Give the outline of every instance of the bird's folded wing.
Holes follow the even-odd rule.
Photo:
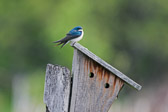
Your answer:
[[[72,32],[67,33],[65,38],[62,39],[54,42],[54,43],[63,42],[61,43],[65,42],[69,42],[68,41],[76,38],[80,36],[81,34],[81,32],[74,32],[70,31]]]
[[[72,39],[74,39],[80,36],[81,34],[81,32],[70,32],[66,34],[67,36],[66,37],[71,40]]]

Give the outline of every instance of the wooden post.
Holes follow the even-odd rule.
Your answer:
[[[70,89],[71,82],[70,71],[65,67],[64,67],[57,65],[48,64],[46,70],[45,86],[44,93],[44,102],[46,105],[46,112],[70,112],[68,111],[69,107]]]
[[[48,64],[47,66],[45,83],[44,98],[44,103],[45,103],[47,107],[46,112],[107,112],[114,101],[115,100],[124,84],[127,84],[132,87],[140,91],[141,87],[141,86],[125,75],[121,72],[104,61],[91,52],[86,48],[77,43],[70,45],[74,47],[74,52],[72,68],[72,73],[73,79],[71,83],[71,77],[70,72],[67,68],[59,66],[60,65],[54,65]]]

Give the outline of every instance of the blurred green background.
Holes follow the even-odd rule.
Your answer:
[[[45,71],[47,63],[58,64],[65,66],[71,69],[73,53],[73,48],[68,45],[61,49],[55,46],[52,42],[62,38],[71,29],[76,26],[82,26],[84,30],[84,38],[79,43],[86,47],[91,51],[112,65],[143,86],[142,90],[138,92],[127,86],[123,89],[119,98],[111,109],[115,112],[125,111],[132,112],[153,112],[153,106],[157,109],[163,109],[156,112],[164,112],[164,110],[168,104],[168,92],[167,88],[168,70],[168,9],[168,0],[108,0],[104,1],[100,0],[95,1],[87,0],[80,1],[78,0],[15,0],[0,0],[0,112],[40,112],[45,111],[45,106],[43,103],[43,97],[44,85]],[[139,108],[145,105],[147,108]],[[154,103],[160,101],[158,104]]]

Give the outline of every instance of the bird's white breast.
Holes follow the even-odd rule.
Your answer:
[[[81,30],[82,32],[81,36],[80,36],[76,38],[71,40],[71,42],[74,42],[72,43],[80,41],[83,37],[84,33],[84,32],[85,31]]]

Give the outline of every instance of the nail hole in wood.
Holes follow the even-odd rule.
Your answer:
[[[90,72],[89,77],[92,78],[94,77],[94,73]]]
[[[107,83],[105,83],[104,87],[107,88],[109,88],[111,86]]]

